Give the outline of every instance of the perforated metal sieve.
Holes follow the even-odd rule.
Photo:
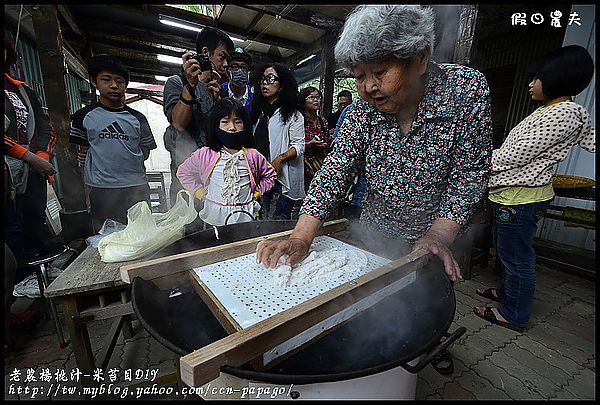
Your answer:
[[[350,263],[346,272],[340,278],[328,280],[319,280],[314,284],[304,287],[282,287],[274,285],[272,280],[273,274],[270,270],[265,269],[262,264],[256,263],[256,254],[251,254],[193,269],[199,278],[207,286],[222,305],[243,329],[278,313],[288,309],[356,278],[389,262],[388,260],[327,236],[318,236],[313,242],[311,249],[320,252],[333,248],[347,251],[352,255],[358,255],[367,258],[366,265],[354,266]],[[366,262],[361,260],[361,265]]]

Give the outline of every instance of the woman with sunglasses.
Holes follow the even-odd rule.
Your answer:
[[[298,109],[298,90],[297,82],[287,65],[277,64],[262,64],[256,68],[253,76],[255,93],[252,104],[252,119],[254,127],[254,140],[257,150],[265,156],[274,168],[277,174],[277,181],[272,189],[262,196],[262,204],[264,211],[264,218],[269,217],[270,207],[274,195],[279,195],[273,215],[273,219],[291,219],[291,215],[294,204],[305,197],[304,184],[304,162],[303,157],[305,145],[304,132],[304,119]]]

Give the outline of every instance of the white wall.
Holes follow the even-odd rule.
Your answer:
[[[562,221],[544,219],[538,230],[537,237],[595,251],[595,230],[588,230],[581,228],[565,228]],[[570,12],[577,12],[581,20],[581,26],[574,24],[567,26],[563,46],[570,45],[579,45],[587,48],[595,63],[595,5],[573,5]],[[559,163],[556,168],[556,173],[581,176],[596,179],[595,172],[595,154],[591,153],[576,145],[572,149],[563,162]],[[582,93],[575,97],[575,101],[585,107],[590,114],[592,122],[595,128],[595,73],[590,84]],[[595,210],[595,201],[587,201],[561,197],[556,197],[552,205],[565,206]],[[562,16],[564,24],[568,23],[568,16]]]
[[[150,156],[145,162],[146,171],[149,172],[159,171],[164,172],[169,172],[170,156],[164,145],[163,136],[166,129],[169,124],[167,119],[164,114],[162,105],[146,99],[142,99],[128,104],[128,106],[142,113],[147,119],[156,142],[157,148],[151,151]]]

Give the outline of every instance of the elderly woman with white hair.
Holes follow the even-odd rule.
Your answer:
[[[450,249],[458,234],[469,222],[476,206],[485,194],[489,175],[492,144],[492,132],[489,88],[483,74],[471,68],[454,64],[438,64],[430,58],[434,47],[434,15],[431,9],[414,5],[360,5],[348,16],[335,48],[336,61],[354,75],[360,98],[349,107],[331,151],[312,181],[300,212],[301,216],[290,238],[283,241],[262,241],[257,247],[257,258],[268,267],[274,267],[281,256],[287,255],[286,264],[294,264],[304,259],[318,230],[344,196],[356,175],[364,168],[367,185],[360,219],[367,248],[370,241],[390,240],[382,254],[393,259],[419,247],[440,257],[450,281],[462,280],[459,267]]]

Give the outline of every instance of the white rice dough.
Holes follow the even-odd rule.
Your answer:
[[[285,256],[279,259],[278,266],[271,270],[266,270],[271,273],[271,279],[274,286],[286,288],[297,288],[309,286],[320,285],[329,282],[339,282],[339,284],[350,281],[360,275],[360,271],[366,267],[368,263],[367,256],[359,252],[351,251],[335,247],[319,251],[312,250],[307,257],[294,268],[284,264],[288,256]]]

